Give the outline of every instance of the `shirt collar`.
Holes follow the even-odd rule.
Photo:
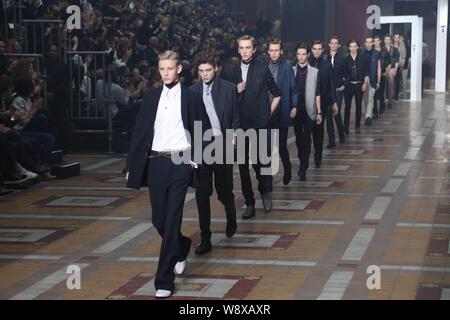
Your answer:
[[[204,91],[209,88],[211,90],[214,83],[214,81],[213,81],[208,84],[204,82],[202,82]]]
[[[298,62],[298,66],[302,69],[303,69],[307,68],[308,64],[307,61],[306,63],[302,65],[299,63]]]
[[[167,96],[170,95],[170,96],[174,96],[178,94],[181,90],[181,85],[179,81],[174,87],[170,89],[165,85],[163,87],[163,94]]]

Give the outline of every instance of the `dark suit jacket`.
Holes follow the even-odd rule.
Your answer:
[[[211,93],[216,113],[220,122],[222,131],[225,135],[227,129],[232,129],[237,130],[240,126],[239,115],[237,101],[237,89],[235,84],[220,78],[216,77],[213,84]],[[202,96],[203,94],[203,83],[199,82],[190,87],[192,91]],[[205,109],[206,117],[207,115],[206,111]],[[204,120],[209,119],[208,117]]]
[[[323,57],[319,59],[321,59],[318,77],[319,78],[321,94],[321,102],[322,108],[333,104],[337,102],[335,80],[333,68],[330,62]],[[309,61],[310,65],[314,67],[314,58],[310,55]]]
[[[152,150],[152,146],[154,134],[154,126],[160,98],[163,87],[148,92],[144,97],[140,111],[137,117],[126,165],[126,172],[129,172],[129,179],[127,185],[128,188],[139,189],[147,183],[146,169],[148,164],[148,153]],[[191,138],[192,155],[199,146],[195,146],[194,131],[194,122],[200,119],[201,108],[204,108],[202,99],[196,94],[183,85],[181,87],[181,109],[184,128],[189,131]]]
[[[238,95],[238,107],[239,111],[241,128],[245,130],[250,128],[259,129],[268,128],[269,126],[271,112],[270,108],[271,106],[268,91],[275,97],[280,97],[281,93],[270,71],[266,62],[260,61],[254,57],[250,64],[247,79],[246,90]],[[223,78],[237,85],[243,81],[242,76],[242,71],[240,65],[229,70],[223,74]]]
[[[339,88],[346,85],[346,65],[345,56],[340,52],[338,52],[335,57],[334,62],[334,66],[332,65],[334,73],[335,88]],[[330,54],[327,54],[323,57],[331,63],[331,58]]]
[[[293,107],[298,105],[299,94],[294,72],[292,67],[287,61],[283,59],[280,61],[280,65],[278,75],[276,82],[282,94],[281,102],[279,106],[275,112],[272,116],[273,123],[276,128],[282,128],[291,127],[293,124],[290,115]]]

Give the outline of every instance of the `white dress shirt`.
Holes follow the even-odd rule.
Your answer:
[[[203,101],[205,105],[206,109],[211,125],[214,135],[214,136],[218,136],[222,135],[220,122],[217,115],[212,97],[212,83],[209,85],[203,83]]]
[[[152,147],[152,151],[163,152],[176,152],[189,149],[191,146],[187,138],[182,119],[181,104],[181,86],[179,82],[177,85],[170,89],[164,85],[158,106],[154,127],[154,137]]]
[[[250,64],[245,64],[242,62],[241,62],[242,78],[244,82],[248,82],[247,81],[248,72]]]

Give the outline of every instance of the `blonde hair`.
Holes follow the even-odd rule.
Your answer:
[[[255,38],[249,35],[245,35],[240,37],[237,39],[237,44],[239,47],[239,43],[242,41],[248,41],[248,40],[252,42],[253,47],[255,50],[257,46],[257,42]]]
[[[177,65],[180,65],[180,57],[178,53],[170,50],[168,50],[159,54],[158,61],[158,62],[164,60],[172,60],[176,61]]]

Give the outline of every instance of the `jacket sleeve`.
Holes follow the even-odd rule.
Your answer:
[[[336,89],[335,78],[334,70],[330,62],[327,61],[329,60],[324,60],[330,65],[328,66],[329,72],[330,84],[330,88],[331,92],[330,93],[332,100],[332,104],[336,103],[337,101]]]
[[[145,123],[145,116],[144,118],[145,111],[145,107],[147,104],[147,99],[144,99],[141,103],[140,109],[136,118],[135,126],[133,132],[129,150],[128,155],[126,162],[126,166],[125,170],[126,172],[130,172],[131,168],[131,163],[132,159],[135,155],[137,147],[137,142],[139,134],[141,134],[144,129],[145,126],[149,124]]]
[[[298,107],[299,95],[299,91],[296,83],[295,76],[293,68],[292,69],[289,65],[288,71],[289,69],[289,83],[291,98],[291,104],[290,108],[292,109],[294,107]]]
[[[235,131],[236,130],[240,128],[240,121],[238,105],[237,88],[232,85],[230,87],[230,91],[232,99],[232,127]]]

